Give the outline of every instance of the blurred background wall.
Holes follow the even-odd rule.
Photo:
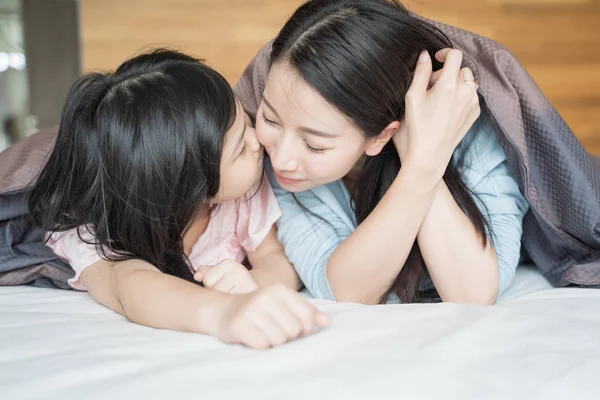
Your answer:
[[[405,0],[404,5],[421,15],[485,35],[506,45],[524,65],[590,152],[600,155],[600,0]],[[302,1],[298,0],[82,0],[77,2],[78,12],[79,67],[85,72],[93,70],[114,68],[127,58],[145,49],[160,46],[175,47],[205,59],[234,85],[247,64],[262,45],[276,35],[287,18]],[[32,8],[37,3],[52,1],[65,3],[71,0],[27,0]],[[65,93],[55,93],[55,99],[61,103]],[[67,32],[55,40],[65,40],[71,35]],[[71,69],[77,67],[74,60],[68,60]],[[37,66],[44,60],[35,59]]]

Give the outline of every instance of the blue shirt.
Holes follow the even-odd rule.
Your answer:
[[[280,187],[269,164],[267,172],[282,211],[282,216],[278,222],[278,237],[284,247],[287,256],[296,269],[302,281],[312,296],[331,300],[335,299],[327,278],[326,269],[328,261],[334,251],[357,227],[350,194],[341,180],[293,195]],[[497,254],[499,273],[499,294],[505,291],[513,280],[520,256],[523,217],[528,209],[528,203],[520,191],[517,183],[508,170],[506,157],[488,117],[483,113],[455,151],[454,158],[465,156],[460,170],[465,184],[477,195],[474,199],[480,210],[491,226],[492,233],[487,232]]]

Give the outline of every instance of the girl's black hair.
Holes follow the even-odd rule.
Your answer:
[[[113,261],[135,258],[145,260],[163,272],[194,282],[193,273],[183,249],[183,236],[193,221],[203,212],[210,212],[208,201],[217,194],[220,182],[220,161],[225,133],[231,128],[236,116],[236,101],[231,87],[223,77],[197,59],[172,50],[160,49],[135,57],[123,63],[114,73],[89,73],[78,80],[70,90],[62,115],[56,144],[32,191],[29,206],[35,223],[44,230],[52,232],[77,229],[80,238],[96,246],[103,258]]]

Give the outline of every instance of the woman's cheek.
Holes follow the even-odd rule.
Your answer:
[[[271,154],[272,150],[275,145],[275,136],[265,124],[261,122],[257,121],[256,126],[256,135],[258,140],[266,149],[267,153]]]
[[[310,160],[306,160],[303,164],[308,173],[312,176],[314,180],[322,184],[325,184],[333,182],[343,178],[351,169],[354,163],[350,157],[339,157],[339,155],[332,152],[323,154],[313,155]]]

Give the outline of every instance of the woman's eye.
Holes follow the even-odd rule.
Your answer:
[[[326,150],[325,149],[317,148],[313,147],[308,144],[308,142],[304,141],[305,144],[307,148],[310,152],[317,153],[322,153]]]
[[[264,112],[262,115],[263,121],[269,125],[273,126],[277,126],[278,124],[274,121],[267,119],[265,115],[264,116]]]

